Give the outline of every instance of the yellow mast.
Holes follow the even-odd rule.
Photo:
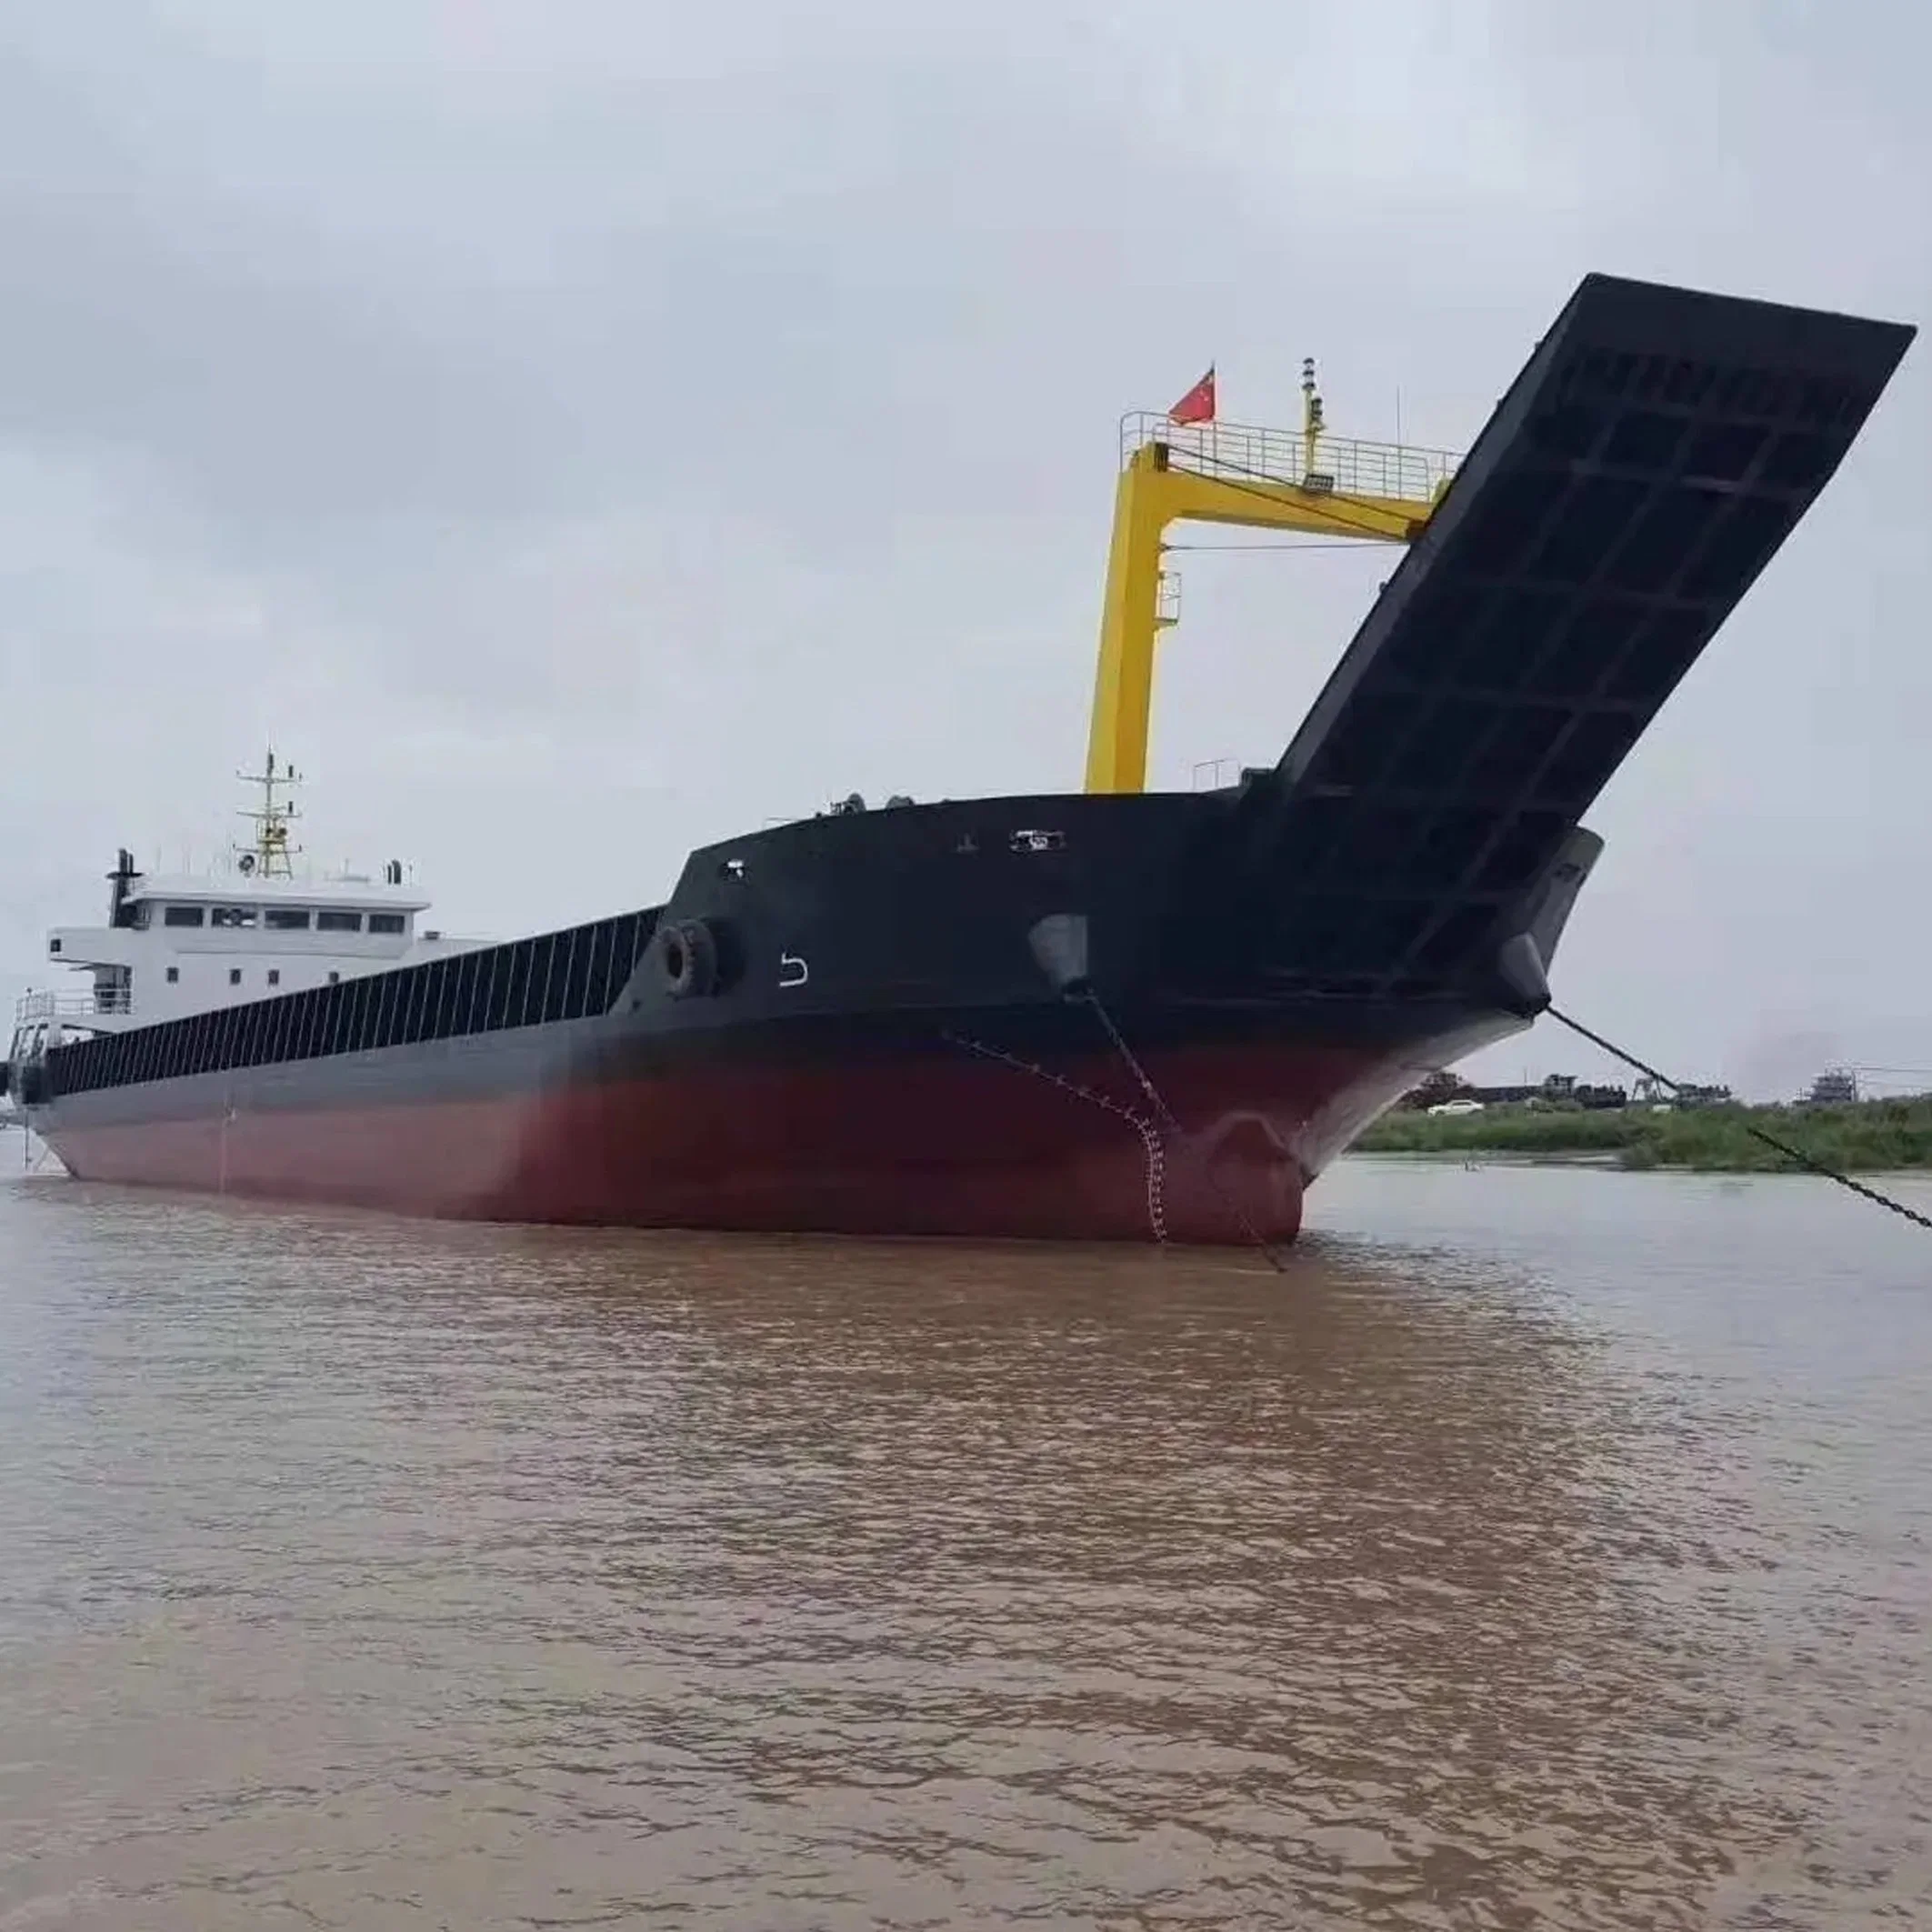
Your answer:
[[[1178,425],[1164,415],[1138,415],[1123,420],[1123,465],[1116,493],[1086,779],[1087,792],[1137,792],[1145,788],[1156,640],[1175,620],[1175,601],[1163,599],[1163,543],[1168,524],[1181,520],[1404,544],[1416,538],[1446,488],[1456,460],[1446,452],[1326,437],[1312,358],[1303,365],[1304,418],[1297,433],[1220,423]]]

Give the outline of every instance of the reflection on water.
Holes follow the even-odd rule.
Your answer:
[[[1425,1171],[1363,1162],[1325,1181],[1315,1233],[1276,1276],[1256,1259],[451,1227],[195,1202],[34,1180],[0,1192],[0,1927],[519,1926],[1797,1926],[1898,1923],[1932,1900],[1932,1427],[1920,1390],[1932,1328],[1927,1252],[1796,1182],[1727,1187],[1639,1176]]]

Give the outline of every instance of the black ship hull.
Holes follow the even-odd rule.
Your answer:
[[[1397,567],[1279,763],[1212,795],[1049,796],[827,815],[694,853],[667,905],[583,928],[55,1049],[13,1076],[34,1123],[77,1175],[468,1216],[857,1232],[1239,1239],[1292,1234],[1306,1183],[1382,1106],[1426,1073],[1525,1025],[1548,1000],[1546,969],[1597,845],[1579,819],[1837,466],[1911,338],[1908,328],[1590,276],[1542,341]]]
[[[852,1232],[1229,1240],[1293,1236],[1306,1184],[1366,1120],[1426,1071],[1525,1024],[1528,1008],[1495,976],[1393,996],[1295,985],[1233,959],[1215,858],[1239,818],[1240,796],[1043,797],[830,816],[696,854],[668,906],[611,922],[62,1049],[35,1123],[75,1175],[454,1216]],[[1587,838],[1503,920],[1550,947],[1590,853]]]

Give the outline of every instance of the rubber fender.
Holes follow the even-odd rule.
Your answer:
[[[717,991],[719,984],[719,951],[717,937],[709,922],[703,919],[676,921],[660,928],[656,944],[658,967],[666,992],[675,999],[707,996]]]

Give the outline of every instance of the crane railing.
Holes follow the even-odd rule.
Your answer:
[[[1162,415],[1137,411],[1121,419],[1121,467],[1128,466],[1136,452],[1152,443],[1166,445],[1171,466],[1197,475],[1230,480],[1262,480],[1324,493],[1434,504],[1461,460],[1455,452],[1425,446],[1356,440],[1303,431],[1224,422],[1181,425]]]
[[[1165,534],[1171,522],[1190,521],[1344,539],[1404,544],[1415,541],[1440,501],[1458,460],[1447,451],[1397,444],[1367,443],[1329,435],[1309,375],[1305,425],[1295,431],[1230,423],[1176,424],[1170,417],[1138,412],[1121,421],[1122,465],[1117,485],[1086,770],[1089,792],[1136,792],[1145,787],[1156,639],[1179,615],[1163,603]]]

